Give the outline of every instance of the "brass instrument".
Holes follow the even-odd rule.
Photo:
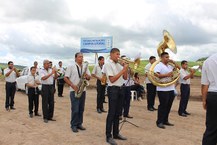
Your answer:
[[[129,65],[130,71],[130,75],[133,79],[135,72],[138,72],[138,68],[140,67],[140,58],[138,58],[133,61],[129,59],[125,58],[119,58],[118,61],[118,63],[122,64],[123,63],[127,63]],[[143,68],[142,69],[143,71]]]
[[[88,62],[84,62],[85,67],[84,65],[84,71],[81,76],[80,80],[77,86],[78,86],[78,90],[79,91],[75,92],[75,98],[80,98],[86,86],[90,85],[89,84],[85,77],[88,67]]]
[[[104,73],[102,74],[101,85],[106,85],[107,79],[106,74]]]
[[[161,79],[157,77],[154,71],[155,66],[162,60],[160,59],[156,61],[151,65],[149,72],[148,70],[148,77],[149,79],[154,85],[164,87],[174,84],[179,79],[180,75],[179,69],[177,68],[176,67],[175,63],[169,62],[168,64],[174,67],[173,72],[173,73],[172,77],[163,78]],[[169,48],[172,52],[176,54],[177,52],[176,45],[174,40],[172,36],[165,30],[164,29],[163,34],[164,38],[162,42],[158,45],[157,51],[159,56],[161,55],[161,53],[165,51],[165,49]]]

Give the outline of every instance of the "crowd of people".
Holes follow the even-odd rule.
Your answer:
[[[98,62],[94,67],[92,72],[90,72],[88,66],[83,63],[84,62],[83,53],[79,52],[75,54],[75,63],[70,65],[65,70],[62,66],[62,61],[59,61],[58,68],[52,66],[52,62],[48,60],[44,60],[42,69],[38,69],[38,63],[35,61],[33,66],[30,68],[27,80],[29,112],[30,117],[42,115],[38,112],[39,102],[39,95],[42,95],[42,114],[44,123],[48,123],[50,121],[56,121],[54,118],[54,97],[56,82],[58,89],[58,97],[63,97],[64,83],[68,84],[70,88],[71,116],[70,125],[72,132],[77,133],[81,130],[87,130],[83,125],[83,114],[85,109],[86,89],[86,81],[90,80],[91,76],[96,79],[96,89],[97,93],[96,98],[96,109],[97,113],[107,113],[105,129],[106,142],[112,145],[116,145],[118,143],[113,139],[126,140],[128,139],[121,135],[119,128],[120,120],[134,117],[130,115],[131,91],[136,90],[139,100],[143,99],[145,89],[140,80],[138,72],[134,73],[125,60],[126,56],[120,56],[120,51],[117,47],[110,50],[110,57],[106,64],[103,56],[98,57]],[[217,124],[216,115],[217,111],[216,107],[217,89],[217,79],[215,74],[217,73],[217,55],[215,54],[206,60],[203,65],[201,82],[202,86],[203,106],[207,110],[206,123],[206,130],[203,139],[203,145],[215,145],[217,142]],[[150,56],[149,63],[145,66],[144,70],[146,78],[145,80],[147,93],[147,111],[157,111],[156,127],[164,129],[168,126],[174,126],[174,124],[169,121],[169,116],[175,95],[176,85],[172,84],[163,87],[154,85],[147,75],[151,66],[156,60],[155,56]],[[178,112],[178,116],[185,117],[192,114],[187,111],[187,109],[190,93],[190,79],[194,77],[195,70],[189,69],[187,60],[183,60],[181,63],[181,67],[169,58],[169,54],[167,52],[163,52],[160,56],[161,61],[158,63],[154,69],[155,76],[159,78],[165,78],[172,77],[174,68],[180,69],[180,77],[179,81],[180,87],[180,102]],[[16,109],[14,105],[14,98],[16,90],[16,79],[20,74],[14,66],[13,62],[9,60],[8,66],[2,73],[4,74],[6,83],[5,87],[6,91],[5,108],[8,111]],[[105,101],[105,93],[107,87],[108,103],[108,111],[106,111],[103,104]],[[155,98],[157,94],[159,101],[159,106],[155,108]],[[172,62],[174,66],[168,64]],[[39,85],[41,85],[41,90],[39,89]]]

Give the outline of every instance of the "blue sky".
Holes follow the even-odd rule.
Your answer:
[[[113,46],[120,48],[122,54],[132,58],[141,53],[141,59],[147,59],[152,55],[157,56],[156,48],[162,39],[162,31],[165,29],[171,33],[175,40],[177,45],[177,54],[172,54],[172,52],[168,51],[174,60],[181,60],[185,59],[194,61],[202,57],[206,57],[217,51],[217,2],[214,0],[175,0],[137,0],[136,2],[131,0],[90,0],[18,0],[14,1],[10,0],[0,0],[0,62],[6,62],[12,60],[16,64],[31,66],[34,60],[38,60],[40,66],[44,59],[50,59],[55,64],[61,59],[66,66],[73,62],[74,54],[80,49],[80,37],[87,37],[113,36]],[[94,61],[94,54],[84,54],[86,60],[93,64]],[[103,54],[106,58],[109,54]]]

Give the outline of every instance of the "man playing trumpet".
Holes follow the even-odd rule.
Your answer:
[[[178,114],[183,117],[187,117],[186,116],[191,114],[186,111],[189,98],[190,94],[190,79],[194,77],[193,76],[195,72],[195,70],[194,69],[190,69],[190,74],[187,69],[188,69],[188,62],[185,60],[184,59],[181,63],[180,78],[180,87],[181,97],[179,107]]]
[[[19,74],[12,61],[9,61],[8,64],[8,68],[4,69],[4,73],[6,82],[6,96],[5,107],[8,112],[10,109],[15,110],[14,105],[14,98],[16,90],[16,78],[19,77]]]
[[[123,89],[122,86],[127,77],[128,64],[124,64],[124,66],[121,66],[118,62],[118,60],[120,56],[120,50],[117,48],[112,48],[110,52],[110,58],[104,67],[104,73],[106,74],[108,82],[108,90],[109,108],[108,113],[106,121],[106,140],[109,144],[114,145],[118,144],[112,139],[126,140],[126,138],[120,135],[119,132],[119,116],[120,112],[122,105],[121,107],[122,90]],[[113,136],[112,134],[113,131]]]

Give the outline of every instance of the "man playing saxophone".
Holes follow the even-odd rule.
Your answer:
[[[97,84],[97,108],[96,108],[98,113],[106,112],[103,107],[103,103],[105,95],[105,88],[106,84],[105,80],[106,81],[103,76],[102,72],[102,68],[104,64],[104,58],[103,56],[99,56],[98,60],[98,64],[94,66],[92,73],[92,76],[97,79],[96,86]]]
[[[83,120],[83,115],[85,104],[86,92],[86,88],[84,88],[84,89],[79,99],[78,97],[77,99],[76,95],[79,90],[80,87],[78,85],[81,79],[86,78],[86,80],[89,80],[90,78],[90,72],[88,68],[84,68],[88,66],[86,65],[84,65],[83,62],[83,54],[80,52],[79,52],[75,54],[75,64],[68,66],[65,75],[64,80],[70,87],[70,91],[71,109],[71,123],[70,121],[72,131],[75,133],[77,133],[79,128],[81,130],[85,130],[87,129],[82,126]],[[82,83],[81,85],[83,85]]]

